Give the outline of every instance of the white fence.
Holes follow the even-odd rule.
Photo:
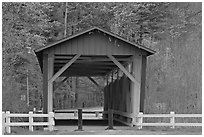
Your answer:
[[[67,119],[65,120],[70,119],[78,119],[78,111],[76,110],[72,111],[59,111],[55,112],[55,119]],[[89,111],[83,110],[82,113],[83,120],[92,119],[102,119],[102,111],[98,111],[90,110]]]
[[[11,113],[8,111],[5,112],[7,113],[3,112],[2,113],[2,131],[4,135],[5,131],[7,133],[11,133],[11,126],[28,126],[30,131],[33,131],[33,126],[48,126],[49,131],[53,131],[54,121],[54,114],[53,112],[49,112],[49,114],[34,114],[33,112],[29,112],[29,114],[19,114]],[[29,119],[29,121],[27,122],[11,122],[11,117],[28,117]],[[34,122],[33,118],[35,117],[42,117],[40,118],[46,117],[48,118],[48,122]]]
[[[136,118],[135,115],[132,113],[131,113],[119,111],[114,110],[114,115],[119,115],[125,117],[130,118],[134,121],[132,123],[124,121],[118,118],[115,118],[114,116],[114,120],[118,121],[126,125],[131,126],[135,125],[139,128],[137,129],[142,129],[143,126],[170,126],[171,128],[175,128],[175,126],[202,126],[202,123],[176,123],[175,118],[202,118],[202,114],[175,114],[175,112],[170,112],[170,114],[147,114],[139,113],[139,114]],[[170,118],[170,123],[144,123],[144,118]],[[104,110],[103,114],[107,114],[109,112],[105,111]]]
[[[202,114],[175,114],[175,112],[170,112],[170,114],[147,114],[139,113],[138,117],[138,121],[137,125],[140,130],[143,126],[170,126],[171,128],[175,128],[175,126],[202,126],[202,123],[177,123],[175,122],[175,118],[202,118]],[[160,118],[170,118],[170,123],[146,123],[142,122],[145,121],[142,119],[147,118],[157,118],[155,117]]]

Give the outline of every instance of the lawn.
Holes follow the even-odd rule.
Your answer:
[[[55,128],[56,130],[52,132],[40,130],[36,130],[32,132],[28,131],[27,129],[17,128],[13,128],[11,134],[14,135],[202,135],[202,130],[200,127],[195,128],[191,127],[193,128],[186,127],[188,128],[177,128],[173,129],[167,128],[146,128],[139,130],[134,127],[120,126],[113,127],[116,129],[114,130],[104,130],[108,127],[104,126],[84,126],[83,129],[85,131],[75,131],[77,128],[77,126],[56,126]]]

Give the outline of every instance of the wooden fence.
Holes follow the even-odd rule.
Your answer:
[[[61,111],[55,111],[55,119],[67,119],[65,120],[74,119],[78,119],[78,110],[65,110]],[[87,110],[83,110],[82,113],[83,119],[102,119],[102,113],[103,111]]]
[[[139,113],[138,117],[138,121],[137,125],[139,129],[142,129],[143,126],[170,126],[171,128],[175,128],[175,126],[202,126],[202,123],[177,123],[175,122],[175,118],[202,118],[202,114],[175,114],[175,112],[170,112],[170,114],[147,114]],[[157,118],[155,117],[160,118],[170,118],[170,123],[146,123],[142,122],[145,121],[142,119],[147,118]]]
[[[7,113],[3,112],[2,113],[2,131],[4,135],[5,131],[7,133],[11,133],[11,127],[14,126],[28,126],[30,131],[33,131],[33,127],[36,126],[48,126],[49,131],[53,131],[53,127],[55,123],[54,122],[54,114],[53,112],[49,112],[49,114],[34,114],[33,112],[29,112],[29,114],[19,114],[11,113],[8,111],[5,112]],[[11,122],[11,117],[28,117],[29,119],[29,121],[27,122]],[[40,118],[46,117],[48,118],[48,122],[34,122],[33,118],[35,117],[42,117]]]
[[[136,122],[130,123],[122,120],[114,116],[114,120],[118,121],[126,125],[131,126],[135,125],[139,128],[137,129],[142,129],[142,127],[147,126],[170,126],[171,128],[175,128],[175,126],[202,126],[202,123],[176,123],[175,118],[202,118],[202,114],[175,114],[175,112],[170,112],[170,114],[148,114],[138,113],[140,114],[136,117],[131,113],[124,112],[115,110],[113,110],[113,115],[119,115],[127,118],[131,118],[134,121],[138,121]],[[144,123],[144,118],[170,118],[170,123]],[[104,110],[103,114],[107,114],[109,112],[105,111]]]

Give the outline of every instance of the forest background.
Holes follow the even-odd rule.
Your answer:
[[[178,113],[202,113],[202,15],[202,3],[171,3],[167,2],[163,3],[158,2],[156,3],[145,2],[141,3],[125,2],[82,2],[84,3],[74,2],[65,3],[61,2],[39,2],[4,2],[2,5],[2,111],[8,110],[12,112],[27,112],[35,108],[38,110],[42,109],[42,74],[35,54],[34,49],[41,47],[65,37],[65,32],[67,37],[94,26],[99,27],[116,34],[130,41],[141,44],[156,51],[156,53],[148,58],[147,63],[146,85],[145,106],[145,113],[168,113],[171,111]],[[54,109],[64,109],[73,108],[77,106],[90,107],[103,105],[103,93],[89,79],[80,77],[69,80],[56,90],[55,95],[54,104]],[[103,78],[94,78],[102,88],[104,84]],[[65,98],[69,98],[70,102],[64,102]],[[56,80],[55,85],[60,82]],[[76,90],[72,91],[74,85]]]

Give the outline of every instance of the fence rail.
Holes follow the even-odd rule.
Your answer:
[[[116,110],[113,110],[113,115],[119,115],[125,117],[134,119],[135,117],[133,113],[124,112]],[[127,122],[115,117],[113,117],[114,120],[120,122],[124,124],[132,127],[133,125],[133,123],[131,123]],[[103,114],[108,114],[108,111],[104,111]]]
[[[139,128],[137,129],[142,129],[143,126],[170,126],[171,128],[175,128],[175,126],[202,126],[202,123],[177,123],[175,122],[175,118],[202,118],[202,114],[175,114],[175,112],[170,112],[170,114],[147,114],[139,113],[137,117],[132,113],[125,112],[114,110],[114,115],[120,115],[124,117],[130,118],[135,122],[129,123],[127,122],[114,117],[114,120],[118,121],[127,125],[130,126],[136,125]],[[170,123],[144,123],[144,118],[170,118]],[[109,112],[105,111],[104,110],[103,114],[107,114]],[[137,119],[137,122],[134,121],[134,119]]]
[[[78,119],[78,112],[77,110],[73,110],[71,111],[59,111],[55,112],[55,119]],[[83,120],[84,119],[102,119],[102,111],[95,111],[91,110],[93,111],[82,111]]]
[[[47,113],[49,114],[34,114],[33,112],[29,112],[29,114],[19,114],[11,113],[8,111],[5,112],[7,113],[3,112],[2,113],[2,130],[3,134],[6,133],[11,133],[11,127],[14,126],[28,126],[30,131],[33,131],[33,126],[48,126],[49,131],[53,131],[53,127],[55,123],[54,122],[54,113],[52,112]],[[28,117],[29,119],[29,121],[27,122],[11,122],[11,117]],[[40,118],[47,117],[48,119],[48,121],[46,122],[34,122],[33,118],[35,117],[42,117]]]
[[[170,126],[171,128],[175,128],[175,126],[202,126],[202,123],[177,123],[175,122],[175,118],[202,118],[202,114],[175,114],[175,112],[170,112],[170,114],[147,114],[139,113],[138,117],[138,121],[137,125],[139,129],[142,129],[143,126]],[[145,121],[142,119],[147,118],[159,118],[157,117],[164,118],[170,118],[170,123],[146,123],[142,122]]]

